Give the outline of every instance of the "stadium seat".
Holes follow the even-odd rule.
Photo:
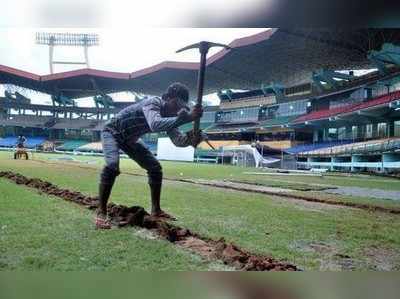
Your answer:
[[[6,148],[14,147],[17,141],[17,138],[15,137],[6,137],[1,139],[0,140],[0,147],[8,147]]]
[[[6,119],[2,119],[1,122],[2,125],[11,126],[24,127],[41,128],[45,127],[45,124],[52,118],[48,116],[23,115],[14,115],[11,117]]]
[[[52,127],[54,129],[66,129],[64,128],[71,129],[92,129],[96,127],[98,123],[98,121],[97,120],[85,119],[57,119],[55,123]]]
[[[42,144],[47,139],[44,137],[26,137],[27,140],[25,144],[26,148],[30,148],[31,149],[36,147],[37,146]],[[17,137],[7,137],[0,139],[0,147],[2,147],[11,148],[15,146],[17,142]]]
[[[35,148],[35,147],[40,145],[44,143],[46,139],[45,137],[25,137],[27,138],[26,145],[27,148]]]
[[[340,145],[348,144],[354,142],[351,140],[342,140],[340,141],[320,142],[319,143],[307,144],[299,145],[286,149],[285,151],[290,154],[297,154],[305,152],[308,152],[320,149],[327,148]]]
[[[73,151],[82,146],[89,143],[88,141],[82,140],[66,140],[62,145],[57,147],[56,150],[63,151]]]
[[[379,96],[365,102],[346,105],[346,106],[337,107],[332,109],[325,109],[321,110],[313,111],[294,120],[293,123],[299,123],[303,122],[316,120],[321,119],[325,119],[345,113],[350,113],[358,111],[375,106],[386,104],[399,99],[400,95],[400,90],[385,94],[386,95]]]
[[[400,149],[400,138],[385,138],[383,139],[373,140],[361,142],[338,144],[327,147],[310,150],[305,151],[301,154],[310,155],[319,155],[324,156],[331,155],[340,155],[363,154],[368,154],[373,152],[377,152],[379,153],[392,151]]]

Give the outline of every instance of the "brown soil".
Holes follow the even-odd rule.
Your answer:
[[[341,252],[339,247],[336,243],[314,242],[307,242],[299,240],[294,242],[291,246],[300,251],[307,252],[316,253],[319,257],[314,259],[317,262],[319,262],[319,271],[332,271],[355,270],[360,262],[354,259],[348,255]]]
[[[136,226],[148,229],[155,233],[159,236],[179,246],[193,251],[206,258],[223,261],[226,264],[234,267],[239,270],[252,271],[295,271],[299,269],[294,265],[278,261],[271,257],[252,254],[231,243],[227,243],[224,239],[214,240],[203,237],[187,229],[172,224],[160,219],[153,218],[146,212],[144,208],[138,206],[128,207],[121,205],[110,203],[108,207],[108,211],[113,223],[119,227],[128,226]],[[22,175],[8,171],[0,172],[0,177],[7,178],[17,184],[24,185],[38,190],[42,193],[55,196],[84,206],[89,209],[95,209],[98,203],[97,198],[86,196],[79,192],[60,188],[49,182],[34,178],[29,178]]]
[[[366,256],[368,264],[375,270],[382,271],[400,271],[400,251],[392,249],[378,246],[372,246],[365,249],[363,254]]]

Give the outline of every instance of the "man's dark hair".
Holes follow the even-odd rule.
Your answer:
[[[189,99],[189,90],[187,86],[181,83],[177,82],[172,84],[167,88],[167,89],[166,93],[162,96],[165,100],[169,98],[178,98],[187,103],[188,103]]]

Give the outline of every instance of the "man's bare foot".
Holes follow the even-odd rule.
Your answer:
[[[151,215],[151,217],[159,219],[163,219],[172,221],[176,221],[177,219],[171,215],[161,210],[157,212],[152,212]]]
[[[95,228],[98,229],[111,229],[111,223],[109,219],[106,215],[99,213],[96,215],[95,222]]]

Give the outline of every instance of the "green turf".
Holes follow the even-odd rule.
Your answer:
[[[323,177],[287,176],[252,175],[244,174],[246,172],[258,172],[253,168],[244,168],[227,165],[203,164],[197,164],[182,162],[174,162],[164,161],[162,163],[164,171],[166,177],[177,178],[227,179],[254,182],[270,186],[276,186],[294,188],[304,189],[305,184],[315,190],[320,189],[320,185],[337,186],[348,186],[374,188],[389,190],[400,190],[400,180],[392,178],[365,175],[332,173],[324,175]],[[137,164],[128,159],[121,159],[121,169],[123,170],[141,174],[145,174],[144,170],[140,168]],[[99,167],[103,164],[103,157],[81,156],[75,156],[72,158],[82,161],[90,161],[90,166]],[[64,155],[44,154],[36,154],[36,159],[42,159],[47,161],[52,158],[61,157]],[[10,153],[0,152],[0,157],[10,156]]]
[[[349,186],[373,188],[378,188],[386,190],[398,190],[400,185],[400,180],[397,179],[363,175],[333,174],[329,174],[323,177],[276,176],[262,175],[248,175],[243,172],[254,172],[254,169],[246,169],[238,167],[223,165],[197,164],[180,162],[170,162],[164,161],[162,163],[164,171],[164,177],[174,179],[208,179],[227,180],[235,182],[243,182],[265,186],[283,188],[293,190],[291,193],[304,195],[310,197],[323,198],[327,200],[357,203],[364,203],[372,205],[393,208],[400,208],[400,201],[371,198],[327,194],[323,192],[318,192],[329,187],[333,188],[347,185]],[[71,165],[79,165],[79,167],[100,168],[103,164],[103,158],[90,156],[66,156],[77,161],[59,161],[58,163],[65,163]],[[121,159],[121,171],[134,174],[146,175],[145,171],[132,161],[128,159]],[[44,154],[36,154],[34,159],[54,163],[58,162],[53,159],[63,157],[65,155]],[[78,161],[83,161],[87,163],[79,163]],[[300,191],[311,190],[306,192]],[[6,155],[0,152],[0,158],[1,154]]]
[[[4,179],[0,179],[0,188],[1,192],[0,203],[0,270],[7,270],[139,270],[199,270],[209,268],[199,258],[179,250],[175,249],[173,245],[165,241],[157,240],[149,241],[133,234],[134,229],[115,229],[108,231],[97,231],[93,229],[93,213],[77,205],[54,198],[38,194],[30,189],[16,185]]]
[[[341,254],[347,255],[354,259],[355,269],[373,269],[374,265],[365,255],[365,250],[372,248],[384,248],[398,255],[400,250],[400,225],[399,216],[377,213],[371,213],[359,210],[312,205],[303,202],[286,200],[262,195],[207,187],[184,183],[165,182],[163,192],[163,207],[179,218],[178,224],[209,237],[216,238],[223,237],[250,250],[294,262],[304,269],[319,269],[326,259],[330,259],[325,252],[310,251],[302,245],[314,242],[330,244]],[[34,231],[45,231],[41,235],[43,240],[50,239],[49,244],[39,243],[35,252],[42,257],[51,252],[61,251],[59,258],[72,262],[63,248],[66,244],[65,240],[70,240],[70,249],[78,252],[82,250],[81,237],[90,245],[86,250],[93,253],[94,247],[103,243],[104,238],[112,244],[109,250],[119,254],[115,269],[130,267],[152,269],[158,264],[160,269],[202,269],[206,266],[179,251],[175,253],[172,245],[161,241],[143,240],[136,237],[128,230],[114,230],[103,235],[92,231],[90,212],[81,209],[70,203],[66,203],[59,200],[35,195],[19,186],[12,187],[9,183],[2,181],[1,190],[10,190],[9,198],[5,200],[8,207],[8,212],[0,211],[6,215],[20,238],[29,243],[35,235],[33,231],[25,231],[25,225],[18,225],[18,215],[22,213],[29,221],[31,216],[21,210],[21,203],[14,200],[16,194],[24,203],[30,197],[32,206],[38,201],[42,206],[41,212],[46,224],[43,229],[43,222],[35,222]],[[99,169],[83,169],[72,163],[55,164],[46,164],[38,162],[15,161],[2,154],[0,158],[0,170],[12,169],[27,176],[45,179],[59,185],[93,195],[97,193]],[[149,208],[147,179],[142,176],[120,175],[114,188],[112,196],[112,201],[128,205],[138,204]],[[5,242],[7,254],[1,254],[12,260],[23,260],[25,255],[30,256],[31,250],[23,250],[26,246],[18,247],[16,242]],[[59,205],[64,214],[54,214],[54,220],[68,218],[62,226],[51,228],[46,211],[60,210],[53,207]],[[173,167],[175,172],[188,171],[190,163],[176,163]],[[117,245],[120,239],[124,242],[131,242],[132,251],[125,251]],[[180,261],[177,266],[171,261],[163,262],[164,258],[169,259],[169,254],[175,254],[173,258]],[[164,252],[158,256],[156,264],[152,258],[154,252]],[[110,268],[113,263],[100,264],[99,268]],[[82,216],[82,221],[71,221],[77,214]],[[140,258],[141,262],[131,265],[134,257]],[[166,172],[173,163],[163,163]],[[69,265],[74,269],[80,267],[81,262],[77,261],[77,265]],[[89,268],[94,270],[100,259]],[[21,269],[30,265],[19,264]],[[6,219],[1,214],[0,221]],[[104,253],[103,258],[111,254]],[[396,268],[400,265],[396,259]],[[53,263],[49,268],[56,267]],[[80,233],[73,233],[76,229]]]

